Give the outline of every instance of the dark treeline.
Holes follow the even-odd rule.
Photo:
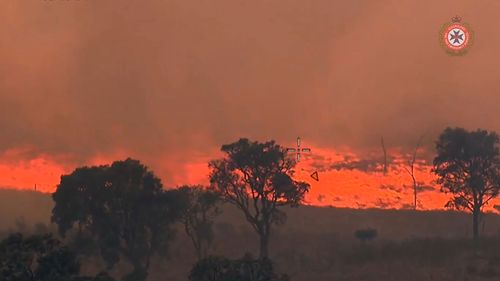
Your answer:
[[[51,220],[57,229],[54,234],[48,229],[39,229],[36,234],[12,233],[0,243],[0,280],[11,281],[92,281],[143,281],[147,280],[153,260],[167,258],[175,240],[176,230],[182,229],[189,239],[197,259],[186,279],[197,281],[282,281],[291,279],[285,272],[276,273],[270,257],[270,239],[278,225],[286,223],[287,213],[283,211],[284,207],[299,207],[310,187],[306,182],[297,181],[293,179],[295,161],[286,156],[286,150],[273,141],[260,142],[241,139],[233,143],[222,146],[223,158],[210,161],[209,186],[184,186],[167,190],[155,173],[139,161],[130,158],[107,165],[77,168],[70,174],[61,176],[61,180],[52,196],[54,203]],[[433,170],[443,191],[451,194],[447,207],[469,211],[472,215],[473,241],[479,242],[483,208],[489,201],[497,196],[500,188],[500,167],[499,138],[496,133],[483,130],[469,131],[459,128],[448,128],[440,136],[436,144],[437,151]],[[247,252],[245,245],[241,245],[241,258],[232,259],[225,257],[212,255],[214,236],[214,224],[221,213],[223,204],[230,204],[238,210],[254,233],[259,245],[258,255],[254,257]],[[353,235],[362,242],[360,250],[364,253],[380,253],[371,244],[377,237],[377,230],[372,228],[357,230]],[[102,261],[102,267],[94,274],[87,276],[80,270],[85,257],[94,257]],[[111,273],[117,266],[127,265],[128,271],[120,276]],[[384,253],[390,253],[394,247],[388,245]],[[346,254],[345,261],[353,258]]]

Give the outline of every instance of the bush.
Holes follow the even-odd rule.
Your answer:
[[[363,242],[369,241],[374,239],[377,237],[377,233],[378,234],[376,229],[368,228],[366,229],[362,229],[355,231],[354,236],[355,234],[355,237]]]
[[[77,254],[62,244],[62,242],[48,234],[25,237],[19,233],[15,233],[0,241],[0,281],[23,281],[27,280],[48,281],[114,281],[107,273],[101,273],[94,278],[90,277],[79,276],[80,268],[80,264],[77,258]]]
[[[272,263],[269,259],[253,259],[251,256],[247,255],[241,259],[235,260],[230,260],[224,257],[211,256],[201,260],[197,263],[196,263],[191,271],[189,278],[192,281],[288,281],[289,277],[286,275],[279,276],[274,273]]]

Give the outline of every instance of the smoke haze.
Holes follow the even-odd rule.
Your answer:
[[[297,135],[312,145],[332,149],[342,147],[361,153],[379,148],[381,135],[389,148],[411,148],[422,134],[426,135],[424,146],[432,147],[435,137],[445,126],[461,126],[471,129],[482,128],[500,131],[498,67],[500,60],[498,52],[500,19],[496,16],[500,3],[496,1],[379,1],[251,1],[236,0],[200,1],[73,0],[64,1],[29,0],[25,1],[1,1],[0,7],[0,149],[4,156],[2,161],[24,162],[32,159],[45,158],[70,167],[104,159],[128,156],[139,158],[174,182],[177,177],[213,157],[220,145],[244,137],[261,140],[274,139],[285,145],[292,145]],[[443,51],[438,41],[439,28],[454,15],[460,15],[475,31],[476,39],[469,53],[462,57],[450,57]]]

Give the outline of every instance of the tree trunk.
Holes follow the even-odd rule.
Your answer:
[[[474,207],[473,214],[473,237],[474,241],[477,241],[479,238],[479,221],[481,213],[481,212],[480,208]]]
[[[413,181],[414,197],[414,210],[417,210],[418,206],[417,205],[417,194],[418,184],[414,175],[414,171],[413,164],[412,165],[411,176]]]
[[[260,259],[268,258],[268,253],[269,237],[268,233],[262,232],[258,235],[260,235],[260,251],[259,255]]]
[[[204,258],[202,252],[202,246],[200,241],[200,237],[194,237],[193,235],[192,239],[193,245],[195,249],[196,255],[198,259],[198,261],[202,260]]]
[[[414,185],[414,210],[417,210],[417,188],[415,184]]]
[[[196,252],[198,260],[199,261],[201,261],[204,257],[204,255],[201,248],[199,247],[196,248]]]

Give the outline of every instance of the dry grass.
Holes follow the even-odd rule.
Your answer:
[[[285,225],[275,228],[272,239],[271,256],[278,272],[289,274],[294,281],[319,281],[324,280],[353,281],[423,281],[500,280],[500,217],[492,214],[486,215],[483,232],[486,236],[478,246],[474,245],[470,239],[471,218],[467,214],[441,211],[425,212],[387,210],[362,210],[308,207],[294,209],[287,209],[288,220]],[[16,218],[23,217],[27,225],[33,225],[38,222],[48,223],[50,214],[51,201],[49,196],[37,193],[0,190],[0,225],[3,230],[16,230]],[[215,226],[216,236],[213,253],[234,258],[240,257],[246,252],[257,253],[258,246],[256,237],[237,210],[230,206],[225,206],[224,212],[218,219]],[[154,260],[149,281],[178,281],[187,280],[186,276],[195,259],[193,248],[183,233],[179,231],[176,239],[172,244],[170,257],[166,260]],[[379,234],[375,240],[367,243],[362,243],[354,238],[354,230],[368,227],[375,228]],[[86,262],[86,269],[90,270],[98,268],[92,262]],[[127,265],[121,265],[115,271],[126,270]]]

